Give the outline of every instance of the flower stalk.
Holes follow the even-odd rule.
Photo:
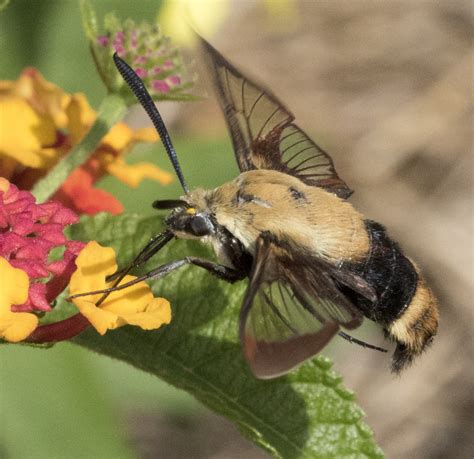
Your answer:
[[[86,330],[90,326],[90,322],[82,314],[78,313],[68,318],[54,323],[38,326],[25,340],[25,342],[39,344],[52,343],[71,339]]]
[[[36,197],[37,202],[44,202],[50,198],[59,188],[64,182],[72,171],[86,162],[89,157],[95,150],[98,146],[103,138],[109,131],[113,125],[122,119],[127,109],[127,105],[125,101],[121,96],[114,94],[107,94],[100,105],[96,120],[82,140],[65,156],[55,165],[47,175],[36,183],[32,190],[32,194]]]

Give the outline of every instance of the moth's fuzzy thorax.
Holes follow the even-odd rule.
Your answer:
[[[191,196],[192,204],[200,208],[205,208],[215,216],[216,221],[241,241],[248,251],[253,254],[256,239],[264,231],[269,232],[279,239],[287,241],[292,246],[312,251],[317,255],[332,261],[362,259],[368,251],[369,241],[362,217],[349,203],[322,189],[306,185],[297,178],[276,171],[264,170],[256,170],[240,174],[236,179],[210,191],[199,190]]]

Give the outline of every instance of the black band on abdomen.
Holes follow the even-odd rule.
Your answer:
[[[404,256],[399,246],[387,236],[385,228],[380,224],[370,220],[365,220],[366,228],[370,238],[370,249],[365,262],[358,263],[351,266],[354,271],[363,278],[375,289],[378,299],[375,304],[361,297],[356,297],[356,303],[368,318],[380,323],[389,324],[401,316],[411,301],[416,290],[418,275],[411,261]]]

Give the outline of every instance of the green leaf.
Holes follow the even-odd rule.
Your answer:
[[[92,350],[125,361],[191,393],[205,405],[236,423],[244,435],[276,457],[289,458],[379,458],[384,456],[374,441],[372,431],[362,422],[363,412],[355,403],[353,394],[342,386],[341,377],[332,372],[330,361],[323,357],[315,358],[287,376],[269,381],[255,380],[242,357],[238,339],[238,312],[247,282],[230,285],[213,277],[197,267],[185,267],[152,284],[154,293],[170,300],[173,310],[172,324],[157,331],[148,332],[132,327],[126,327],[107,333],[103,338],[91,329],[77,337],[75,342]],[[130,213],[116,217],[101,215],[84,220],[70,230],[70,237],[86,241],[95,239],[104,245],[112,246],[118,251],[119,262],[123,264],[130,260],[151,237],[162,229],[161,217],[140,217]],[[209,249],[193,241],[173,240],[147,265],[148,269],[168,261],[179,259],[187,255],[212,256]]]

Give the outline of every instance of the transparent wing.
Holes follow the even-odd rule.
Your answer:
[[[292,123],[282,129],[279,139],[279,149],[281,165],[281,170],[289,174],[297,177],[308,185],[317,186],[327,189],[332,192],[345,199],[353,193],[338,176],[335,170],[333,162],[329,155],[307,136],[299,127]]]
[[[214,83],[231,135],[236,158],[241,171],[256,169],[268,169],[277,170],[297,177],[307,184],[325,188],[346,199],[352,192],[338,176],[330,156],[318,146],[294,123],[294,116],[278,99],[274,94],[248,79],[207,42],[201,38],[202,45],[212,73]]]
[[[285,373],[320,351],[339,330],[340,326],[350,329],[356,328],[362,321],[362,315],[339,290],[329,274],[317,266],[311,266],[304,260],[294,261],[274,243],[258,238],[257,251],[249,285],[241,312],[240,334],[244,355],[255,375],[260,378],[271,378]]]

